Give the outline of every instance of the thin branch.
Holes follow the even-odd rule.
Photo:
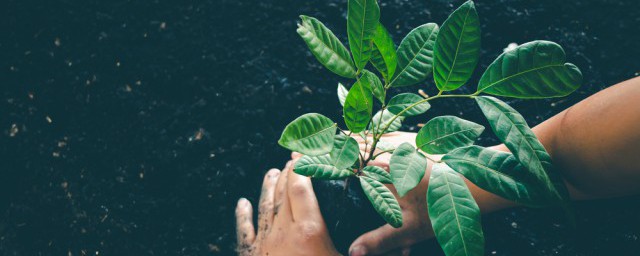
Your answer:
[[[403,114],[409,110],[416,106],[434,99],[441,98],[452,98],[456,97],[463,98],[471,98],[474,96],[472,95],[442,95],[442,90],[438,95],[424,99],[410,105],[409,106],[398,113],[389,121],[380,134],[384,134],[384,133],[395,120],[396,119]]]

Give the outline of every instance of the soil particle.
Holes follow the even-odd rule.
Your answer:
[[[300,13],[319,18],[346,44],[346,0],[310,1],[252,1],[220,0],[177,4],[160,1],[8,1],[3,6],[3,20],[0,24],[0,129],[0,255],[235,255],[234,207],[238,198],[246,197],[256,205],[264,173],[272,167],[282,168],[290,154],[276,144],[283,127],[301,113],[319,112],[343,124],[335,90],[337,81],[347,85],[353,82],[334,75],[317,62],[294,31]],[[633,0],[556,1],[501,0],[476,2],[482,25],[482,57],[473,80],[511,43],[521,44],[536,39],[553,40],[564,47],[568,61],[578,65],[584,74],[585,84],[569,98],[534,101],[508,100],[534,125],[609,85],[638,75],[640,54],[638,29],[640,2]],[[632,255],[640,250],[640,213],[638,197],[578,203],[578,227],[567,227],[554,209],[511,209],[483,217],[488,255]],[[396,45],[412,28],[427,22],[441,23],[462,1],[434,0],[425,1],[381,0],[381,22],[389,28]],[[347,203],[340,205],[325,200],[322,207],[330,229],[350,227],[350,233],[332,232],[334,240],[343,253],[355,236],[380,224],[376,214],[366,214],[372,218],[341,218],[344,209],[367,209],[369,203],[356,196],[346,196]],[[407,119],[403,131],[415,131],[417,123],[425,123],[432,116],[454,114],[485,125],[477,108],[471,101],[453,100],[431,107],[428,116]],[[438,255],[439,247],[433,240],[415,246],[415,255]],[[320,197],[340,202],[340,194],[314,183]],[[392,94],[420,89],[433,96],[435,92],[432,82],[421,86],[394,90]],[[479,142],[486,146],[497,142],[488,132]],[[460,89],[464,93],[475,89],[472,83]]]

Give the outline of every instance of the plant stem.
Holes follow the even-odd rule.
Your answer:
[[[430,160],[435,163],[440,163],[443,161],[439,160],[436,160],[430,157],[426,154],[424,154],[425,157],[429,160]]]
[[[381,155],[385,153],[388,153],[394,151],[392,150],[387,150],[383,151],[379,153],[374,155],[371,159],[372,160],[376,160],[374,159]]]
[[[387,123],[381,133],[382,134],[387,130],[393,121],[406,112],[416,106],[434,99],[443,98],[471,98],[475,96],[476,95],[443,95],[441,91],[438,95],[427,98],[424,99],[410,105],[406,108],[401,111],[397,114],[388,122]]]
[[[441,98],[474,98],[478,93],[474,94],[454,95],[456,94],[450,95],[442,95],[443,91],[439,91],[439,92],[436,96],[428,97],[415,103],[410,105],[406,108],[401,111],[392,118],[387,123],[384,127],[381,132],[377,133],[376,134],[374,130],[374,136],[372,145],[371,152],[368,157],[364,161],[364,167],[370,161],[375,158],[374,157],[373,153],[377,144],[381,137],[388,129],[391,124],[400,116],[409,110],[416,106],[434,99]],[[378,125],[381,126],[380,121]],[[366,152],[366,146],[365,149]],[[374,129],[375,131],[375,126]],[[380,154],[376,155],[377,156]],[[438,161],[433,161],[436,162]]]

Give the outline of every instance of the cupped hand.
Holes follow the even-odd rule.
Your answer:
[[[276,169],[272,169],[265,175],[259,204],[258,230],[256,234],[254,227],[251,202],[243,198],[238,201],[236,212],[237,234],[237,253],[242,256],[269,255],[339,255],[332,242],[325,224],[320,212],[317,200],[314,193],[310,179],[293,172],[293,162],[289,161],[282,172]]]
[[[349,252],[351,256],[374,255],[386,255],[390,252],[402,251],[404,255],[408,255],[411,245],[430,238],[434,236],[428,214],[426,199],[426,195],[432,162],[429,160],[425,175],[417,187],[410,191],[403,197],[399,197],[391,185],[390,189],[397,198],[403,213],[403,226],[399,228],[394,228],[387,224],[362,235],[355,240],[350,247]],[[394,132],[383,135],[381,140],[396,147],[405,142],[410,143],[415,146],[415,141],[416,133],[402,132]],[[386,153],[379,156],[374,160],[369,162],[370,165],[375,165],[383,168],[388,171],[391,154]],[[364,140],[357,135],[356,139],[359,143],[362,149],[364,149]],[[433,158],[439,158],[439,156],[430,156]],[[377,150],[374,154],[378,154]]]

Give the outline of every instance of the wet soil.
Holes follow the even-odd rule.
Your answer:
[[[0,191],[0,255],[234,255],[233,207],[240,196],[257,202],[262,176],[270,167],[281,167],[290,154],[275,144],[285,124],[303,113],[318,112],[340,121],[340,110],[335,94],[336,81],[343,81],[318,64],[294,31],[299,13],[318,17],[346,43],[346,1],[322,1],[236,1],[224,0],[187,2],[114,0],[110,1],[59,1],[5,0],[0,9]],[[569,98],[533,101],[509,101],[534,125],[586,97],[617,82],[639,75],[640,3],[635,0],[530,1],[522,0],[481,1],[476,1],[481,20],[483,53],[476,76],[511,42],[522,43],[537,39],[555,40],[565,48],[569,60],[582,69],[586,83]],[[640,197],[577,203],[578,228],[568,228],[555,209],[512,209],[483,217],[488,255],[633,255],[640,251]],[[381,1],[382,19],[397,43],[414,27],[427,22],[441,23],[461,1],[395,1]],[[373,217],[339,222],[340,216],[326,216],[336,244],[343,250],[357,234],[379,221],[364,210],[353,215]],[[402,130],[415,132],[415,124],[426,122],[431,115],[453,114],[482,123],[479,111],[470,101],[454,100],[435,104],[427,116],[408,119]],[[335,193],[318,187],[325,213],[341,199]],[[438,246],[432,241],[417,245],[415,255],[438,255]],[[487,146],[497,142],[488,132],[479,143]],[[334,231],[346,225],[354,225],[349,234]],[[431,92],[434,85],[422,86]]]

